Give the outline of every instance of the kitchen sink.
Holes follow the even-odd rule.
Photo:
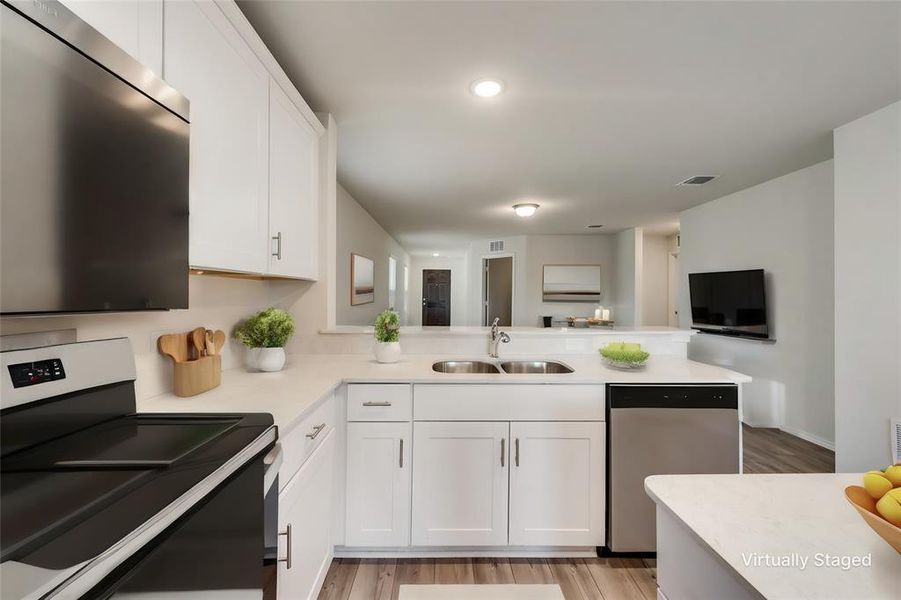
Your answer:
[[[512,374],[557,374],[572,373],[573,369],[562,363],[554,361],[547,361],[538,360],[534,361],[505,361],[500,363],[500,367],[505,373]]]
[[[495,364],[486,362],[471,360],[448,360],[434,363],[432,367],[434,372],[447,373],[501,374],[501,372]]]

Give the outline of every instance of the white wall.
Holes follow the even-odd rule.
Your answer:
[[[274,282],[229,278],[205,275],[201,276],[191,275],[189,282],[189,309],[157,312],[117,313],[23,318],[5,317],[0,322],[0,331],[3,335],[76,328],[78,341],[119,337],[129,337],[134,352],[137,372],[136,393],[139,400],[172,390],[172,369],[171,360],[160,355],[157,349],[157,338],[163,334],[189,331],[199,326],[226,331],[229,336],[235,323],[257,311],[275,305],[280,305],[279,300],[288,289],[292,297],[299,300],[314,288],[313,283],[297,281],[278,283],[279,290]],[[222,354],[223,369],[240,366],[243,362],[243,347],[230,338]]]
[[[489,240],[481,240],[470,244],[467,254],[469,276],[467,325],[481,325],[482,279],[482,259],[487,256],[514,256],[514,293],[513,326],[532,327],[541,325],[540,317],[544,315],[571,316],[587,316],[592,314],[597,305],[592,303],[545,303],[542,299],[542,287],[543,265],[548,264],[601,264],[602,305],[612,307],[616,296],[616,242],[613,236],[601,234],[589,235],[535,235],[492,238],[506,242],[504,252],[493,254],[488,251]]]
[[[773,344],[702,334],[693,337],[688,351],[691,359],[726,366],[752,376],[755,380],[743,388],[744,420],[752,426],[781,427],[789,432],[827,446],[834,442],[833,331],[833,161],[826,161],[699,206],[681,213],[681,262],[680,325],[689,328],[691,321],[687,274],[694,272],[764,268],[767,274],[767,306]]]
[[[466,253],[469,284],[467,290],[468,297],[467,324],[475,326],[482,325],[482,287],[483,283],[482,262],[483,258],[490,257],[513,256],[514,282],[513,325],[535,325],[530,319],[523,300],[526,296],[526,273],[527,255],[526,236],[495,237],[490,240],[480,240],[471,243]],[[504,252],[493,253],[489,252],[489,243],[493,240],[503,240],[505,244]]]
[[[468,302],[469,291],[468,261],[466,256],[447,257],[443,256],[433,257],[412,256],[411,260],[410,273],[410,313],[407,323],[414,326],[420,326],[422,322],[421,302],[422,298],[422,269],[449,269],[451,273],[451,326],[469,325],[468,314],[470,302]]]
[[[614,304],[612,317],[617,326],[628,327],[638,325],[637,321],[640,316],[640,269],[635,268],[641,262],[641,244],[642,232],[640,228],[632,228],[616,234],[614,245]]]
[[[397,310],[403,313],[403,265],[410,262],[408,254],[339,183],[337,190],[336,295],[336,321],[338,325],[372,325],[377,315],[388,307],[388,256],[394,256],[397,261]],[[373,303],[354,306],[350,305],[350,265],[352,252],[374,260],[375,291]],[[401,314],[402,323],[407,318]]]
[[[668,326],[668,307],[669,296],[668,283],[668,262],[670,251],[670,238],[664,235],[652,235],[645,232],[642,237],[641,292],[642,296],[641,305],[642,316],[640,322],[642,326]]]
[[[836,471],[847,472],[884,468],[891,459],[889,431],[890,419],[901,415],[901,258],[901,103],[897,103],[838,128],[834,131],[835,191],[835,365]]]
[[[525,267],[525,284],[520,304],[523,308],[523,322],[515,324],[523,326],[540,326],[540,316],[547,315],[563,317],[593,315],[595,308],[600,304],[606,306],[612,305],[613,301],[614,240],[612,236],[600,234],[591,235],[534,235],[526,236],[527,260]],[[601,303],[576,303],[544,302],[542,298],[543,267],[547,264],[601,264]]]

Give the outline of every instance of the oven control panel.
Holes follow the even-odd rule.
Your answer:
[[[56,358],[27,363],[22,363],[8,366],[8,368],[14,388],[18,388],[64,379],[66,376],[61,359]]]

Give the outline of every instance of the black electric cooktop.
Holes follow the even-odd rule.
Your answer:
[[[14,452],[3,457],[0,473],[0,541],[2,561],[13,560],[50,569],[67,568],[94,557],[127,535],[205,478],[252,442],[273,424],[271,414],[222,415],[214,414],[132,414],[115,418]]]

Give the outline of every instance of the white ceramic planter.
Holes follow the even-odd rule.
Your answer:
[[[247,366],[248,370],[257,370],[267,372],[276,372],[281,370],[284,366],[286,362],[286,354],[284,348],[249,348],[247,354]]]
[[[374,348],[376,360],[380,363],[396,363],[400,359],[401,351],[400,342],[375,342]]]

